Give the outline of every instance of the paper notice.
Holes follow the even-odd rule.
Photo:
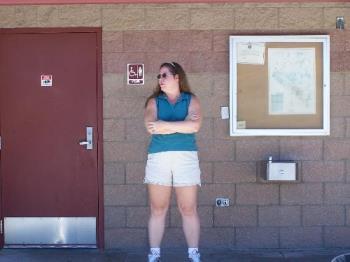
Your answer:
[[[237,46],[237,63],[242,64],[249,64],[264,65],[265,55],[265,43],[238,43]]]

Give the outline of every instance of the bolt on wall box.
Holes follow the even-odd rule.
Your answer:
[[[296,176],[296,172],[297,166],[295,162],[274,162],[272,161],[272,157],[269,157],[269,161],[267,162],[266,177],[268,181],[295,181],[297,180]]]

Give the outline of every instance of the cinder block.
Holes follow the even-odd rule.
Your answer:
[[[15,20],[16,14],[16,7],[15,5],[13,6],[1,6],[0,9],[0,15],[1,19],[0,22],[0,26],[3,28],[8,28],[15,27],[16,25],[16,18]]]
[[[345,223],[344,218],[345,220],[345,208],[342,206],[304,206],[303,209],[303,225],[306,226],[329,226],[344,225]]]
[[[146,57],[145,68],[147,68],[147,72],[150,73],[154,73],[154,79],[159,72],[159,68],[161,64],[168,61],[172,62],[176,62],[180,64],[182,66],[186,73],[192,73],[191,68],[191,59],[190,52],[180,51],[176,52],[167,52],[163,53],[159,52],[147,52],[145,56]]]
[[[222,118],[221,117],[221,107],[224,106],[228,106],[229,102],[229,98],[226,96],[217,95],[213,95],[209,97],[203,96],[199,96],[202,105],[202,112],[204,117]]]
[[[324,232],[325,246],[326,248],[345,247],[349,247],[350,245],[350,228],[348,227],[344,227],[338,226],[336,227],[332,226],[330,227],[325,227]]]
[[[344,72],[332,72],[330,75],[330,83],[331,89],[330,87],[330,92],[332,96],[339,96],[343,95],[345,87],[345,76]]]
[[[259,30],[263,29],[268,30],[268,29],[273,30],[278,28],[278,8],[236,8],[235,11],[235,30],[249,30],[253,29],[255,30]]]
[[[302,164],[303,181],[310,182],[325,182],[340,181],[344,181],[345,177],[344,178],[345,170],[345,163],[342,161],[304,161]]]
[[[167,31],[161,31],[157,30],[157,31],[150,30],[148,31],[127,31],[123,33],[123,48],[125,52],[165,52],[169,50],[169,39]]]
[[[289,227],[285,228],[280,228],[280,244],[281,248],[319,248],[323,247],[322,235],[322,227]]]
[[[228,208],[214,208],[214,223],[215,227],[232,227],[257,226],[257,207],[253,206],[232,206]]]
[[[190,55],[191,68],[191,72],[195,73],[199,73],[203,72],[208,73],[228,73],[229,67],[229,57],[227,52],[210,52],[208,51],[204,52],[199,51],[197,52],[191,52]]]
[[[203,161],[229,161],[234,160],[234,146],[235,146],[233,142],[222,140],[198,140],[199,154],[200,159]]]
[[[62,23],[60,17],[60,13],[59,6],[51,5],[41,5],[37,7],[37,15],[38,25],[42,27],[48,27],[61,26]],[[1,17],[3,17],[2,14]]]
[[[350,70],[350,63],[348,62],[350,59],[350,51],[346,51],[343,53],[344,57],[344,71],[349,72]]]
[[[280,187],[280,201],[282,205],[297,205],[318,204],[322,204],[322,198],[323,192],[321,183],[306,183],[304,184],[282,184]]]
[[[136,228],[147,228],[149,215],[150,214],[149,207],[128,207],[127,210],[127,227]]]
[[[204,9],[199,8],[197,9],[190,9],[190,28],[195,30],[199,29],[202,30],[225,29],[234,29],[234,22],[233,9],[229,8],[223,9],[216,8]]]
[[[201,235],[200,242],[199,246],[203,248],[222,248],[233,247],[234,243],[234,237],[235,233],[233,228],[202,228],[201,231]]]
[[[344,91],[345,96],[346,95],[350,95],[350,72],[346,72],[345,75]],[[350,36],[348,41],[347,39],[347,43],[349,43],[348,46],[349,46],[349,50],[347,51],[350,51]]]
[[[105,245],[106,249],[116,249],[121,248],[119,249],[131,248],[135,249],[139,248],[143,248],[148,245],[148,241],[147,230],[145,229],[122,228],[121,228],[117,229],[106,229],[105,232]]]
[[[216,73],[224,73],[229,74],[229,56],[228,52],[213,52],[212,63],[213,72]]]
[[[198,214],[200,221],[201,228],[213,227],[213,207],[205,206],[199,206],[198,209]],[[182,227],[182,222],[181,215],[177,207],[172,207],[170,211],[170,226],[173,227]]]
[[[325,186],[325,203],[328,204],[334,204],[339,205],[346,204],[350,204],[350,184],[334,183],[326,183]]]
[[[236,187],[237,192],[237,196],[236,203],[240,205],[269,205],[278,204],[279,193],[278,188],[279,186],[275,184],[268,185],[262,184],[237,184]]]
[[[102,8],[102,24],[104,31],[118,31],[137,30],[141,30],[145,28],[145,10],[142,8],[123,8],[121,5],[120,7],[106,8]]]
[[[124,52],[119,52],[117,53],[103,53],[102,58],[103,69],[103,73],[109,73],[126,74],[126,65],[129,63],[146,63],[146,54],[142,52],[132,52],[128,53]]]
[[[118,99],[115,97],[111,98],[109,97],[104,99],[104,118],[139,118],[143,118],[144,108],[144,103],[135,103],[135,98],[129,98],[125,97],[122,99]]]
[[[209,73],[214,72],[214,54],[213,52],[209,52],[201,51],[203,52],[197,51],[199,52],[192,52],[188,55],[190,55],[190,63],[191,65],[190,72],[195,73],[204,73],[202,72]]]
[[[125,133],[125,120],[123,119],[105,119],[103,123],[104,123],[103,132],[103,140],[106,141],[125,141],[126,134]]]
[[[137,161],[143,161],[145,160],[147,155],[146,151],[146,147],[145,143],[137,142],[105,142],[104,145],[104,158],[106,162],[121,161],[126,161],[130,162]]]
[[[186,248],[187,246],[184,234],[182,228],[166,228],[165,232],[164,233],[162,244],[162,247],[167,248]]]
[[[336,16],[334,16],[333,19],[333,29],[331,33],[330,34],[331,43],[330,48],[330,52],[343,52],[345,51],[346,39],[347,34],[342,31],[344,30],[334,30],[336,21]]]
[[[107,73],[103,75],[103,97],[108,97],[112,99],[120,99],[121,94],[123,94],[124,90],[124,85],[126,81],[124,78],[124,74],[117,74]]]
[[[168,32],[169,39],[169,43],[171,43],[171,50],[177,52],[189,52],[193,50],[193,44],[191,40],[193,30],[172,30]]]
[[[102,24],[100,5],[63,5],[59,7],[60,26],[66,25],[69,26],[101,26]]]
[[[330,121],[330,137],[338,137],[340,138],[345,137],[346,128],[345,119],[342,117],[338,117],[340,118],[331,118]]]
[[[278,234],[279,236],[278,228],[268,228],[248,227],[240,227],[236,228],[236,246],[239,248],[276,248],[279,246],[278,241]]]
[[[322,139],[316,139],[290,138],[288,139],[284,139],[280,141],[280,154],[282,159],[291,160],[322,160],[322,149],[323,143]]]
[[[118,228],[124,228],[126,225],[126,211],[124,207],[105,206],[104,211],[105,209],[104,219],[105,217],[105,229]]]
[[[218,162],[214,164],[214,183],[234,183],[255,182],[256,180],[256,162]]]
[[[214,82],[213,75],[210,73],[189,73],[191,74],[187,74],[187,77],[192,90],[198,97],[208,96],[212,96]],[[203,107],[206,104],[202,104]]]
[[[213,181],[213,164],[210,162],[204,162],[200,161],[201,179],[201,183],[203,184],[212,183]]]
[[[123,50],[123,33],[118,31],[119,32],[115,32],[103,31],[102,34],[102,45],[103,43],[102,51],[105,53],[122,52]]]
[[[213,33],[213,50],[217,52],[224,51],[228,52],[229,48],[229,36],[234,34],[231,32],[233,31],[223,30],[215,30]]]
[[[212,51],[212,32],[208,30],[185,30],[187,31],[179,30],[174,31],[169,31],[169,39],[170,47],[171,51]]]
[[[146,186],[142,185],[105,185],[104,192],[105,195],[104,200],[104,204],[108,206],[108,205],[119,206],[127,206],[131,205],[135,206],[146,205],[147,203],[147,197]]]
[[[281,29],[302,30],[319,29],[323,29],[323,8],[279,8],[279,28]]]
[[[125,168],[123,163],[111,162],[105,162],[104,165],[104,183],[105,185],[120,184],[125,184]]]
[[[146,163],[144,162],[133,162],[131,163],[127,163],[126,166],[126,184],[142,184],[145,174],[145,169]]]
[[[211,30],[191,30],[191,38],[192,46],[191,51],[212,51],[213,49],[213,34]]]
[[[37,7],[33,5],[29,6],[16,6],[15,9],[15,19],[16,27],[33,27],[38,26],[37,11]]]
[[[230,129],[229,122],[228,118],[227,120],[220,119],[216,118],[218,119],[214,119],[214,135],[216,139],[224,139],[237,140],[239,139],[230,136]]]
[[[258,216],[259,226],[268,226],[273,227],[277,226],[281,227],[288,226],[300,226],[301,224],[301,210],[300,206],[270,206],[268,207],[259,207]]]
[[[350,115],[350,96],[334,96],[332,97],[331,98],[331,116],[334,117],[349,117]]]
[[[339,16],[344,16],[345,21],[349,21],[350,19],[350,15],[349,8],[344,8],[344,4],[343,6],[339,8],[335,7],[325,7],[324,10],[324,23],[325,29],[329,29],[333,30],[335,29],[336,17]]]
[[[347,61],[346,62],[345,55],[344,57],[345,52],[339,52],[335,51],[330,53],[330,66],[331,72],[344,72],[345,70],[345,65]]]
[[[208,139],[213,139],[213,133],[212,122],[212,118],[203,118],[202,123],[202,125],[199,131],[196,135],[196,136],[199,140]]]
[[[350,141],[347,139],[327,139],[326,141],[325,139],[324,154],[324,158],[327,160],[344,160],[349,159],[350,151]]]
[[[218,197],[222,197],[229,198],[230,200],[230,204],[234,206],[235,200],[234,198],[235,194],[235,186],[231,184],[203,184],[199,190],[198,195],[198,204],[201,205],[205,205],[214,206],[215,204],[215,199]]]
[[[272,157],[278,156],[279,149],[278,140],[273,138],[269,139],[265,138],[254,138],[256,139],[249,138],[251,139],[238,140],[236,143],[236,159],[240,161],[252,161],[267,160],[269,156],[274,156]]]
[[[213,92],[215,96],[223,96],[228,98],[227,101],[229,101],[229,89],[230,91],[229,85],[230,81],[229,80],[229,74],[222,72],[224,73],[215,73],[212,77],[213,81],[214,79],[213,88]],[[221,105],[224,106],[229,106],[229,103],[225,104],[227,105]]]
[[[189,10],[186,8],[168,8],[159,7],[153,8],[146,9],[145,24],[145,29],[150,30],[164,30],[165,28],[168,30],[183,30],[189,28]]]
[[[132,141],[143,141],[148,143],[150,139],[150,135],[147,131],[145,127],[144,120],[143,118],[131,118],[126,120],[126,136],[127,140]]]

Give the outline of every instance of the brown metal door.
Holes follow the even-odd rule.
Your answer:
[[[5,245],[17,244],[38,245],[65,245],[94,244],[79,240],[76,229],[69,231],[75,225],[81,224],[79,219],[69,225],[70,229],[63,228],[68,222],[63,219],[71,218],[98,218],[97,129],[97,38],[95,33],[62,33],[11,33],[2,34],[0,40],[0,132],[2,142],[1,155],[1,164],[2,216],[5,220]],[[55,236],[47,236],[39,240],[30,240],[31,228],[57,227],[61,234],[65,229],[76,241],[67,240],[67,236],[51,241]],[[21,231],[29,230],[22,241],[6,240],[7,229],[6,219],[19,218],[14,225],[17,231],[23,223]],[[93,127],[93,149],[87,150],[85,145],[80,145],[79,142],[86,140],[86,127]],[[41,76],[52,76],[52,86],[42,86]],[[53,226],[44,218],[54,218]],[[50,85],[50,80],[43,84]]]

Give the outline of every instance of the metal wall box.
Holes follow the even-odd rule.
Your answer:
[[[301,169],[300,161],[294,160],[274,160],[273,162],[270,156],[269,160],[265,160],[257,162],[257,182],[262,183],[301,183],[301,178],[300,176],[301,172],[300,167]]]
[[[296,163],[292,162],[291,163],[281,162],[275,162],[269,161],[267,164],[267,172],[266,176],[268,181],[296,181]]]

